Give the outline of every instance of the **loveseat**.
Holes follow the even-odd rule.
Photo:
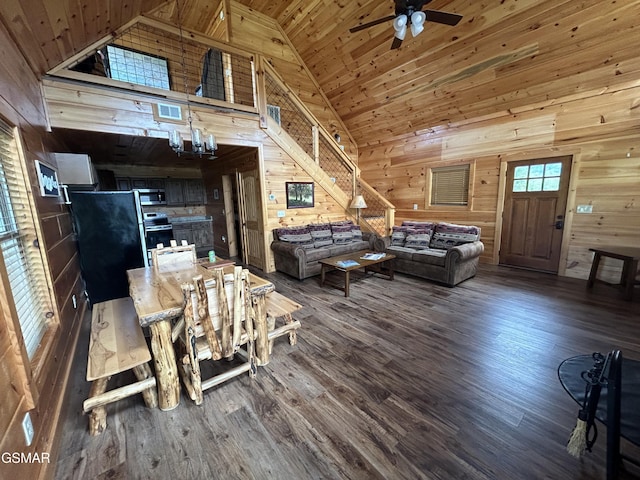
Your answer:
[[[374,245],[374,249],[379,252],[386,252],[396,256],[394,263],[394,271],[404,273],[439,282],[452,287],[465,280],[475,276],[480,256],[484,250],[484,246],[480,239],[480,228],[475,226],[469,226],[446,223],[408,221],[404,221],[401,226],[393,226],[391,237],[376,238]]]
[[[339,221],[341,222],[324,223],[274,229],[273,234],[274,240],[270,246],[273,252],[276,270],[283,272],[301,280],[315,275],[319,275],[321,271],[319,260],[362,250],[373,250],[373,246],[376,235],[361,231],[359,226],[354,225],[352,221]]]

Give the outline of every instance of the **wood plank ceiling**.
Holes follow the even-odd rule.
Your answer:
[[[277,20],[356,141],[361,146],[426,132],[535,105],[542,108],[562,97],[584,95],[610,86],[636,82],[640,72],[640,3],[636,0],[506,0],[491,2],[471,2],[467,0],[432,0],[427,8],[463,14],[462,22],[454,27],[427,23],[425,31],[415,38],[408,34],[400,50],[389,50],[394,31],[390,21],[354,34],[349,33],[350,27],[392,14],[395,3],[389,0],[226,0],[232,7],[235,1]],[[140,13],[166,18],[175,18],[175,2],[159,0],[112,0],[108,2],[90,2],[86,0],[3,0],[0,4],[0,20],[22,47],[35,71],[42,73]],[[186,27],[205,32],[210,26],[209,17],[220,2],[209,0],[180,0],[182,21]]]

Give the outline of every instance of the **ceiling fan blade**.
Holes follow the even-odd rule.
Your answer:
[[[423,10],[426,15],[426,21],[428,21],[448,25],[453,26],[457,25],[462,18],[462,15],[433,10]]]
[[[391,50],[396,49],[397,49],[401,46],[402,42],[403,41],[394,36],[393,41],[391,46]]]
[[[386,22],[395,18],[395,15],[392,15],[385,17],[360,25],[353,27],[349,30],[352,33],[354,33],[370,27],[373,26]]]

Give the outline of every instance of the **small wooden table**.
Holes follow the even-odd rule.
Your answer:
[[[638,264],[640,260],[640,248],[628,247],[605,247],[603,248],[590,248],[589,250],[594,252],[594,256],[588,281],[586,286],[589,288],[593,287],[594,283],[598,282],[613,286],[620,287],[623,291],[624,298],[627,300],[632,300],[634,286],[640,284],[636,279],[638,271]],[[613,284],[596,278],[601,257],[609,257],[618,259],[623,261],[623,266],[621,274],[621,280],[619,284]]]
[[[205,280],[213,278],[213,272],[198,264],[189,264],[178,268],[148,267],[128,270],[129,290],[141,327],[149,327],[151,335],[151,347],[155,366],[158,389],[158,405],[161,410],[171,410],[179,404],[180,391],[176,361],[171,336],[171,321],[181,315],[183,310],[183,296],[180,284],[187,282],[191,283],[196,275],[202,275]],[[261,312],[265,312],[264,305],[264,296],[275,289],[274,284],[252,274],[250,274],[251,294],[261,297]],[[233,265],[223,267],[225,273],[232,273]]]
[[[370,271],[388,276],[389,280],[393,280],[394,277],[393,264],[394,255],[386,253],[384,257],[376,260],[367,260],[360,258],[365,255],[375,253],[367,250],[364,250],[343,255],[332,257],[320,260],[321,266],[321,286],[324,286],[326,272],[335,269],[344,272],[344,288],[341,289],[345,292],[345,297],[349,297],[350,281],[350,272],[354,270],[364,268],[365,272]],[[342,266],[338,263],[344,261],[355,261],[358,265],[348,266]]]

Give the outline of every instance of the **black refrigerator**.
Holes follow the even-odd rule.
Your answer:
[[[133,191],[119,192],[100,192],[70,191],[69,196],[71,212],[79,251],[81,271],[86,285],[86,289],[91,305],[112,299],[125,297],[129,294],[126,270],[148,266],[148,261],[142,213],[138,192]]]

